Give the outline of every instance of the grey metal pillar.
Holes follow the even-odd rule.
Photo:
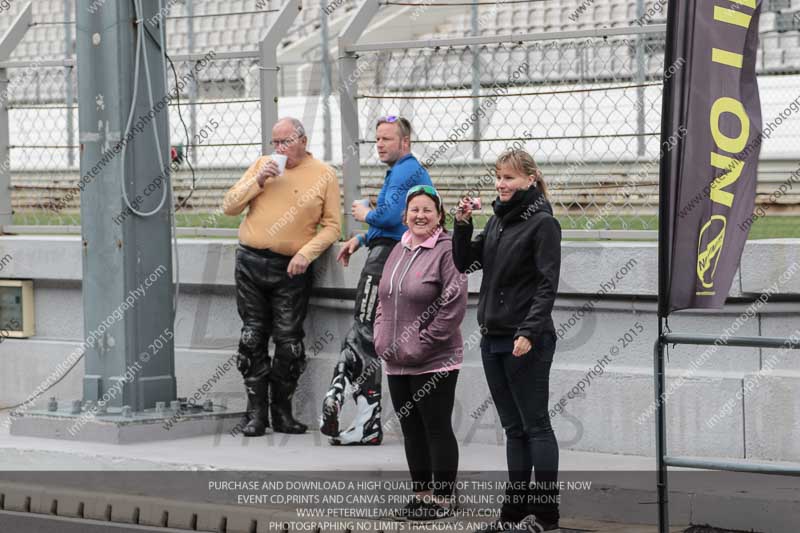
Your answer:
[[[645,87],[638,87],[637,90],[637,141],[637,154],[642,157],[645,153],[646,147],[645,130],[646,126],[645,115]],[[644,41],[647,37],[643,33],[636,36],[636,83],[641,86],[645,81],[645,56]],[[644,0],[637,0],[637,19],[641,21],[644,14]]]
[[[197,134],[197,107],[196,103],[198,94],[196,77],[192,77],[188,85],[189,99],[189,125],[190,137],[188,142],[193,142]],[[188,54],[194,54],[195,50],[194,15],[193,0],[190,0],[185,3],[185,10],[187,17],[187,42]],[[192,147],[188,146],[184,148],[189,151],[191,161],[192,165],[196,167],[198,163],[196,150]]]
[[[153,216],[143,217],[131,214],[119,224],[113,220],[125,209],[121,191],[124,185],[131,203],[140,211],[154,211],[169,187],[169,175],[162,170],[169,166],[169,134],[167,126],[167,89],[164,84],[161,34],[155,31],[144,39],[138,79],[134,79],[135,55],[138,38],[132,2],[107,2],[93,15],[88,8],[92,0],[78,0],[76,5],[79,120],[81,151],[80,165],[83,187],[81,195],[81,218],[82,224],[84,329],[87,347],[85,355],[84,400],[97,401],[114,389],[122,389],[106,404],[111,407],[129,405],[136,411],[154,407],[157,401],[169,402],[176,399],[173,330],[174,313],[173,306],[174,287],[171,248],[170,205],[169,198]],[[157,13],[157,2],[142,2],[144,9],[139,18],[145,21]],[[126,127],[132,103],[134,107],[131,136],[126,137]],[[147,197],[145,189],[163,175],[161,184]],[[158,159],[153,123],[158,129],[161,155]],[[119,143],[126,139],[127,150],[123,158]],[[146,79],[145,59],[150,71],[150,85]],[[133,102],[134,86],[138,92]]]
[[[356,78],[357,66],[357,56],[352,53],[346,53],[339,58],[341,130],[343,163],[342,164],[344,223],[344,236],[349,239],[359,224],[352,217],[350,207],[354,201],[360,197],[360,151],[357,94],[358,82]]]
[[[586,98],[579,98],[581,118],[580,123],[581,127],[580,134],[581,149],[580,150],[580,158],[583,159],[587,152],[585,134],[586,136],[586,128],[587,124],[586,119]],[[588,70],[587,66],[589,62],[587,57],[589,52],[588,48],[589,44],[578,44],[580,53],[580,82],[581,84],[585,83],[588,77]]]
[[[73,167],[75,163],[75,150],[71,147],[75,145],[74,132],[74,119],[73,115],[74,107],[74,96],[72,78],[74,71],[74,64],[71,66],[66,66],[64,70],[65,83],[66,107],[67,147],[68,167]],[[64,56],[67,61],[72,57],[72,24],[64,24]],[[67,23],[72,20],[70,6],[71,0],[64,0],[63,4],[64,14],[64,19]]]
[[[472,45],[472,115],[476,117],[472,127],[472,133],[473,141],[472,146],[473,158],[477,161],[481,161],[480,146],[481,129],[480,118],[478,115],[481,103],[479,98],[481,85],[480,80],[480,68],[479,45]],[[477,0],[472,0],[471,13],[471,34],[476,37],[479,36],[478,15],[478,5]]]
[[[8,105],[9,78],[7,69],[0,67],[0,234],[3,234],[3,226],[12,225],[11,181],[10,166],[10,135]],[[31,3],[28,3],[20,12],[0,40],[0,63],[7,61],[11,53],[23,38],[32,21],[32,12]]]
[[[261,112],[262,142],[262,154],[272,154],[272,148],[270,144],[271,130],[278,119],[278,72],[277,49],[282,38],[286,35],[302,8],[300,0],[288,0],[279,13],[275,20],[259,43]]]
[[[322,79],[321,93],[323,108],[323,127],[324,145],[323,156],[325,161],[330,161],[332,157],[331,121],[330,102],[332,79],[329,45],[329,38],[328,15],[326,11],[326,0],[320,0],[321,32],[321,45]]]
[[[664,395],[666,386],[665,346],[662,336],[663,319],[659,316],[659,338],[656,342],[654,376],[656,411],[656,442],[657,484],[659,527],[659,533],[668,533],[669,516],[668,511],[669,492],[668,487],[668,473],[665,459],[667,455],[666,408]]]
[[[359,225],[352,217],[350,210],[352,203],[361,196],[360,189],[360,153],[357,93],[358,84],[357,75],[357,56],[353,53],[346,53],[339,58],[340,89],[339,87],[340,100],[342,149],[343,162],[342,167],[343,190],[344,236],[348,239]]]
[[[0,234],[4,234],[3,227],[11,225],[13,221],[11,195],[10,151],[9,147],[10,143],[9,115],[7,107],[7,97],[9,85],[8,72],[6,68],[0,68]]]
[[[11,225],[13,217],[12,214],[10,168],[10,148],[9,114],[7,108],[6,99],[9,83],[7,70],[0,67],[0,234],[3,234],[3,226]]]
[[[366,0],[359,8],[339,37],[338,46],[340,56],[338,61],[339,69],[341,128],[343,165],[344,231],[345,237],[350,237],[360,223],[355,222],[350,213],[352,202],[360,197],[360,158],[359,125],[357,94],[359,73],[358,68],[358,55],[347,49],[356,43],[379,8],[377,0]]]

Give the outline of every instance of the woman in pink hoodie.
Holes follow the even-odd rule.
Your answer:
[[[375,350],[384,361],[394,410],[400,421],[415,497],[394,516],[414,520],[429,520],[453,516],[454,488],[458,465],[458,446],[451,422],[457,378],[463,359],[463,345],[460,326],[466,311],[467,295],[467,276],[458,272],[453,261],[451,237],[444,228],[445,213],[440,196],[432,186],[418,185],[408,191],[403,219],[408,228],[387,259],[378,290],[378,305],[374,328]]]

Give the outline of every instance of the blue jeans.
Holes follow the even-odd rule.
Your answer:
[[[550,423],[548,408],[549,392],[549,375],[555,349],[556,335],[548,333],[533,340],[533,349],[520,357],[513,357],[513,337],[484,336],[481,343],[482,361],[489,388],[507,439],[506,448],[508,470],[511,487],[507,494],[508,498],[501,511],[501,519],[505,521],[517,521],[527,514],[533,513],[543,520],[550,522],[558,522],[558,491],[557,487],[559,451],[557,441]],[[526,491],[523,487],[530,483],[533,471],[535,471],[535,487]]]

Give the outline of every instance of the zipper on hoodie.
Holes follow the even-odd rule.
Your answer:
[[[397,294],[392,295],[393,290],[394,278],[397,270],[400,266],[402,262],[402,259],[405,255],[405,247],[403,247],[403,254],[395,267],[392,272],[390,279],[390,285],[389,296],[394,299],[393,333],[392,338],[393,342],[397,342],[396,328],[397,324]],[[402,374],[402,366],[401,368],[401,376]]]
[[[396,303],[397,295],[392,296],[394,278],[395,274],[401,263],[401,261],[399,261],[393,270],[390,277],[390,283],[389,296],[394,298],[394,307],[393,328],[393,332],[392,336],[393,342],[397,342],[396,330],[397,320],[397,301]],[[405,254],[405,248],[403,248],[403,257]]]
[[[394,311],[393,330],[394,334],[393,335],[393,339],[397,342],[396,328],[397,324],[398,302],[398,298],[396,293],[394,296]],[[400,366],[400,375],[403,375],[403,368],[404,367]]]
[[[419,246],[409,261],[398,282],[398,294],[394,294],[394,307],[393,330],[393,339],[397,342],[396,328],[397,324],[398,302],[398,296],[402,294],[402,281],[409,270],[413,261],[416,257],[421,249]],[[390,278],[390,296],[393,288],[394,276],[402,261],[402,256],[401,259],[395,267]],[[401,365],[400,370],[400,375],[403,375],[403,368]],[[406,250],[403,246],[403,257],[405,256]]]

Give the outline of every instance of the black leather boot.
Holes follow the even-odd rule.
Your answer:
[[[320,425],[320,432],[324,435],[331,437],[336,437],[340,434],[339,425],[339,418],[344,402],[344,395],[349,386],[349,380],[347,376],[345,363],[338,363],[333,376],[330,387],[323,402],[322,413],[322,417]]]
[[[293,434],[302,434],[306,432],[308,427],[293,418],[292,411],[292,400],[297,384],[296,382],[287,381],[279,382],[273,381],[271,384],[271,400],[270,410],[272,418],[274,432]]]
[[[256,437],[265,435],[270,425],[269,420],[269,413],[267,407],[269,387],[269,383],[265,377],[251,384],[246,384],[248,399],[248,409],[243,420],[246,416],[249,420],[242,430],[242,434],[247,437]]]
[[[246,408],[238,424],[237,425],[240,430],[244,428],[249,423],[252,418],[252,410],[253,408],[250,399],[249,395],[247,395],[247,403]]]

